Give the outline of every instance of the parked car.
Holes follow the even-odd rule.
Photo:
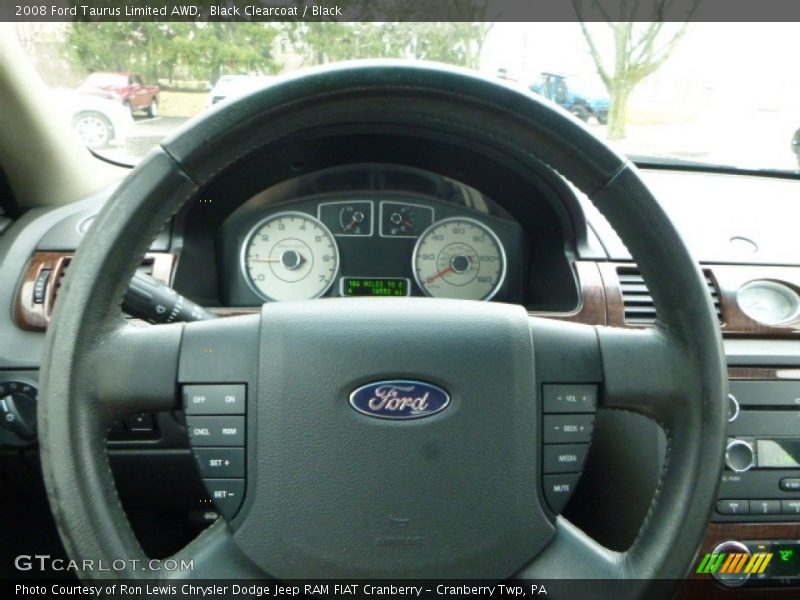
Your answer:
[[[139,74],[127,72],[96,72],[89,75],[87,79],[80,85],[79,92],[97,95],[112,100],[119,101],[132,112],[141,111],[152,117],[158,116],[159,98],[160,90],[157,85],[146,85]]]
[[[266,85],[272,81],[275,77],[260,75],[226,75],[221,77],[211,89],[206,104],[206,109],[222,101],[227,99],[240,97],[248,93]]]
[[[69,113],[70,122],[77,135],[86,146],[92,149],[100,149],[113,145],[123,145],[133,125],[133,119],[129,111],[121,103],[95,95],[82,93],[71,90],[64,90],[57,92],[60,98],[60,105],[65,106]]]
[[[565,75],[543,72],[536,81],[530,86],[531,90],[545,97],[561,106],[583,121],[588,121],[589,117],[593,117],[601,124],[607,123],[610,103],[608,97],[580,90],[570,82]]]

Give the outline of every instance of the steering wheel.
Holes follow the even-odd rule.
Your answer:
[[[556,578],[631,579],[625,591],[636,597],[651,592],[654,580],[683,578],[700,543],[714,501],[725,441],[725,361],[718,324],[699,269],[671,222],[631,165],[568,115],[528,93],[466,71],[441,66],[398,63],[356,63],[291,77],[206,115],[168,139],[133,170],[108,201],[76,253],[47,334],[39,418],[43,467],[51,507],[68,554],[74,559],[145,559],[120,504],[106,453],[105,435],[112,421],[132,412],[180,410],[180,386],[199,383],[245,384],[246,489],[241,507],[234,519],[219,519],[174,557],[193,560],[193,570],[151,573],[130,568],[110,573],[119,577],[324,579],[329,578]],[[522,165],[546,163],[581,189],[615,228],[635,258],[659,310],[656,327],[631,331],[530,317],[523,307],[498,303],[413,298],[339,299],[265,304],[260,314],[183,324],[136,326],[124,322],[119,305],[136,263],[163,223],[224,170],[269,148],[329,131],[390,134],[464,143]],[[637,412],[657,421],[666,432],[667,450],[655,497],[635,541],[624,553],[608,550],[561,516],[550,514],[542,496],[542,385],[549,382],[599,384],[599,408]],[[399,378],[431,382],[450,394],[450,405],[431,417],[407,420],[375,419],[352,409],[347,397],[365,383]],[[403,536],[393,536],[386,528],[396,516],[410,524]]]

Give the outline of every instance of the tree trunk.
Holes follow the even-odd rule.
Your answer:
[[[607,138],[610,140],[620,140],[626,138],[627,108],[628,100],[630,95],[631,89],[628,85],[623,83],[614,86],[610,91],[610,105],[608,121]]]

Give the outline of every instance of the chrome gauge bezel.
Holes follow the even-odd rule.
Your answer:
[[[481,221],[468,217],[454,216],[435,221],[420,233],[414,246],[411,258],[411,269],[416,283],[420,290],[428,297],[436,298],[421,282],[416,266],[416,261],[420,246],[423,240],[431,230],[441,226],[450,222],[466,222],[476,226],[489,234],[499,249],[502,266],[498,279],[494,287],[488,295],[474,301],[490,301],[495,297],[502,287],[505,282],[507,271],[507,257],[504,245],[499,237],[491,227]]]
[[[259,289],[252,280],[247,267],[247,253],[254,235],[268,222],[279,218],[290,217],[299,217],[314,223],[329,237],[333,245],[335,262],[333,275],[328,284],[317,294],[306,299],[316,299],[327,293],[331,288],[339,275],[340,263],[340,255],[336,237],[323,222],[311,214],[299,211],[284,211],[278,213],[274,213],[260,220],[248,230],[240,249],[240,258],[239,263],[241,272],[247,285],[251,291],[264,301],[277,302],[283,301],[271,297]]]
[[[750,281],[740,287],[736,293],[736,300],[740,310],[749,318],[757,322],[767,326],[780,326],[800,320],[800,294],[793,288],[785,284],[776,281],[764,279]],[[741,294],[753,288],[770,289],[790,299],[794,305],[793,311],[790,316],[777,321],[773,320],[768,321],[755,317],[746,310],[741,300]]]

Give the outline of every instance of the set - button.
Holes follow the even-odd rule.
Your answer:
[[[557,514],[561,512],[574,491],[581,474],[592,437],[598,393],[598,386],[594,384],[543,384],[542,389],[543,423],[543,483],[545,499],[553,512]]]
[[[182,391],[186,422],[191,448],[206,489],[218,512],[227,519],[233,518],[242,505],[246,484],[245,426],[246,386],[242,384],[191,384],[183,386]]]

